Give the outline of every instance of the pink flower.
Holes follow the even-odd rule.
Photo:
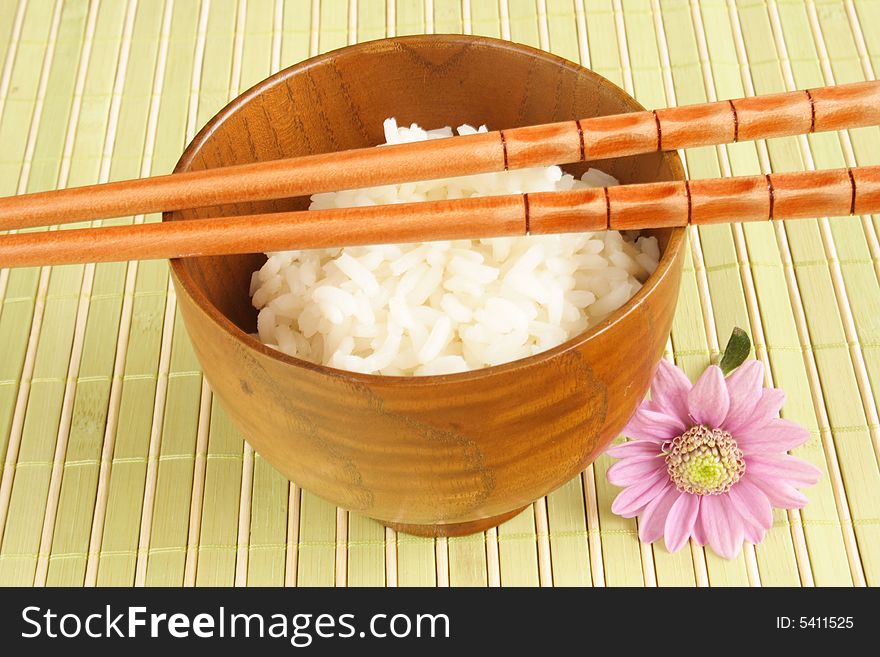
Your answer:
[[[639,517],[639,539],[649,543],[663,537],[668,551],[676,552],[692,537],[700,545],[709,544],[721,557],[732,558],[739,553],[744,539],[758,544],[772,524],[772,507],[791,509],[803,507],[808,499],[797,489],[817,483],[821,472],[812,465],[785,452],[805,443],[810,436],[805,428],[777,416],[785,398],[782,390],[762,388],[763,364],[750,359],[725,378],[719,366],[710,366],[693,386],[682,370],[663,360],[651,385],[652,400],[643,402],[623,432],[633,440],[610,448],[607,453],[619,460],[607,472],[608,481],[625,489],[615,498],[611,510],[624,517]]]

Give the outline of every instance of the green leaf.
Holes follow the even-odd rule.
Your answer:
[[[727,344],[719,360],[718,364],[725,376],[726,376],[742,364],[749,356],[751,349],[751,342],[747,333],[742,329],[738,327],[734,327]]]

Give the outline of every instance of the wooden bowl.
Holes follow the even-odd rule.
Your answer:
[[[336,505],[371,516],[390,526],[420,535],[459,535],[479,531],[502,522],[583,470],[621,430],[645,394],[668,337],[679,287],[684,229],[656,231],[664,255],[658,269],[634,298],[595,328],[545,353],[499,366],[453,375],[406,378],[356,374],[304,362],[264,346],[254,337],[256,314],[248,295],[251,273],[266,260],[262,255],[211,257],[174,260],[171,265],[181,311],[206,377],[236,425],[257,451],[290,479]],[[466,123],[501,128],[642,110],[629,95],[600,76],[570,62],[531,48],[488,38],[437,35],[389,39],[344,48],[285,69],[238,97],[209,122],[185,151],[175,171],[185,171],[375,145],[384,141],[382,121],[391,116],[429,128]],[[676,154],[651,154],[601,162],[599,166],[625,183],[685,179]],[[307,208],[307,197],[280,201],[168,213],[165,220]],[[579,175],[586,163],[565,168]]]

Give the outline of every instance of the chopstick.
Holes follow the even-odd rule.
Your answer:
[[[763,96],[500,130],[487,133],[375,148],[365,148],[81,187],[0,198],[0,231],[94,219],[290,197],[322,192],[528,167],[596,160],[654,152],[880,124],[880,80]]]
[[[596,231],[609,229],[626,230],[737,222],[875,213],[880,211],[880,165],[845,169],[629,185],[560,192],[547,192],[417,203],[201,219],[100,228],[31,232],[0,236],[0,267],[10,267],[268,252],[285,250],[403,242]]]

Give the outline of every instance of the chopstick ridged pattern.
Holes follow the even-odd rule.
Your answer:
[[[73,230],[51,233],[25,233],[0,237],[0,267],[161,258],[171,258],[403,242],[611,230],[627,230],[808,217],[818,214],[833,216],[880,211],[880,166],[823,171],[769,174],[764,176],[653,183],[559,192],[548,192],[405,204],[202,219],[133,226]]]
[[[158,211],[215,206],[226,203],[278,199],[322,192],[436,178],[642,154],[662,149],[669,150],[880,124],[880,82],[866,82],[679,107],[516,128],[439,140],[396,145],[378,149],[367,148],[112,183],[0,199],[0,230],[12,229]]]

